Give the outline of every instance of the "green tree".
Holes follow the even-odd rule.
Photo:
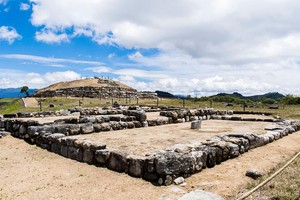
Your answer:
[[[264,104],[272,104],[276,103],[276,101],[272,99],[268,98],[265,98],[260,101]]]
[[[23,86],[21,89],[20,93],[25,93],[27,98],[28,97],[30,96],[30,95],[28,91],[29,90],[28,86]]]

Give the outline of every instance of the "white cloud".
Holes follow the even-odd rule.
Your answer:
[[[92,68],[85,68],[85,70],[91,71],[97,73],[109,73],[113,70],[111,68],[107,67],[94,67]]]
[[[117,56],[116,55],[115,53],[110,53],[108,56],[109,59],[111,59]]]
[[[20,6],[20,10],[25,11],[30,9],[30,5],[26,3],[21,3]]]
[[[69,36],[65,33],[61,33],[59,34],[54,32],[50,30],[43,30],[39,32],[36,32],[35,37],[36,40],[39,41],[50,44],[58,44],[64,42],[69,42]]]
[[[19,40],[23,37],[20,35],[19,35],[15,28],[7,26],[1,26],[0,29],[0,40],[5,40],[10,44],[14,43],[15,40]]]
[[[106,44],[114,45],[129,49],[136,48],[137,52],[127,57],[135,65],[141,69],[115,69],[110,72],[123,77],[129,75],[138,79],[145,79],[153,81],[149,83],[144,80],[136,80],[140,85],[158,89],[163,88],[174,91],[176,90],[187,93],[200,90],[209,92],[214,89],[220,92],[236,90],[251,93],[262,91],[278,90],[300,94],[298,87],[300,70],[299,62],[300,52],[300,35],[299,16],[300,2],[293,0],[267,0],[263,1],[215,0],[208,1],[202,0],[195,0],[181,1],[165,0],[163,4],[159,0],[147,1],[130,0],[126,1],[118,0],[96,0],[87,2],[82,0],[30,0],[34,3],[31,20],[32,24],[42,29],[51,30],[47,36],[41,40],[47,42],[47,40],[60,42],[69,40],[74,37],[85,36],[101,45]],[[143,54],[143,49],[153,48],[157,50],[156,55]],[[221,80],[214,80],[217,76]],[[67,35],[66,30],[71,33]]]
[[[60,58],[56,58],[37,56],[33,55],[19,54],[0,54],[0,58],[12,59],[16,59],[28,61],[45,64],[50,65],[55,65],[55,63],[69,63],[78,64],[97,65],[103,65],[103,63],[101,62],[94,61],[80,60],[68,59]],[[59,66],[61,66],[60,64]],[[56,66],[57,68],[57,65]]]
[[[77,73],[73,71],[47,72],[49,73],[42,74],[30,72],[29,73],[27,72],[16,70],[5,69],[1,69],[0,79],[2,88],[16,87],[20,87],[24,85],[26,85],[30,87],[31,88],[40,88],[48,86],[55,83],[65,81],[69,81],[81,78],[80,74]]]

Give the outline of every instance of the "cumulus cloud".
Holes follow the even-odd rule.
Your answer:
[[[65,81],[69,81],[82,78],[81,77],[81,75],[73,71],[68,71],[50,72],[43,74],[36,73],[32,72],[27,72],[16,70],[5,69],[1,69],[0,79],[2,87],[2,88],[15,87],[20,87],[24,85],[28,85],[31,88],[40,88],[48,86],[55,83]]]
[[[38,32],[36,32],[35,37],[36,40],[39,41],[50,44],[58,44],[64,42],[69,42],[69,36],[65,33],[56,33],[50,30],[46,29],[43,30]]]
[[[4,40],[8,42],[10,44],[14,43],[15,40],[20,40],[22,37],[23,36],[19,35],[15,28],[7,26],[1,26],[0,29],[0,40]]]
[[[300,27],[298,22],[299,16],[300,2],[292,0],[281,1],[267,0],[263,1],[215,0],[208,1],[202,0],[193,0],[181,1],[167,0],[162,4],[160,0],[145,1],[130,0],[126,1],[118,0],[97,0],[88,2],[81,0],[31,0],[33,3],[31,21],[33,25],[41,28],[37,35],[46,36],[39,40],[50,43],[66,42],[75,37],[82,36],[89,37],[100,45],[105,44],[115,45],[127,49],[138,49],[135,53],[128,56],[129,61],[143,69],[125,69],[115,70],[111,72],[124,78],[128,75],[134,77],[141,86],[164,88],[172,91],[177,89],[186,93],[197,91],[209,92],[215,89],[221,92],[236,90],[251,93],[262,91],[278,90],[300,94],[298,87],[299,82],[296,76],[299,72],[300,42]],[[156,49],[158,53],[143,55],[143,49]],[[191,84],[191,80],[199,80],[195,82]],[[68,30],[68,34],[63,31]],[[149,80],[139,80],[143,78]]]
[[[25,11],[30,9],[30,5],[26,3],[21,3],[20,6],[20,10]]]

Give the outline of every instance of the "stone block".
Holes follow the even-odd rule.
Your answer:
[[[186,174],[190,174],[194,173],[195,169],[196,160],[195,159],[191,154],[180,153],[170,152],[166,152],[164,153],[156,154],[155,157],[156,172],[160,175],[173,175]]]
[[[133,121],[135,128],[141,128],[142,126],[141,122],[137,121]]]
[[[132,129],[136,127],[135,126],[133,122],[127,122],[127,127],[128,129]]]
[[[83,154],[83,162],[90,164],[94,163],[93,162],[94,157],[94,153],[88,149],[84,149]]]
[[[97,123],[92,125],[94,126],[94,132],[101,132],[101,124]]]
[[[206,168],[207,158],[207,153],[204,151],[194,151],[190,153],[192,154],[191,155],[195,158],[195,172],[199,172],[203,169],[201,168]]]
[[[110,151],[107,149],[103,149],[99,150],[96,150],[95,153],[95,158],[96,162],[100,164],[102,166],[107,166],[109,157],[110,155]]]
[[[20,125],[19,129],[19,133],[22,135],[28,134],[27,133],[27,129],[25,125]]]
[[[57,154],[61,154],[61,147],[60,143],[56,142],[57,143],[52,143],[51,146],[51,151]]]
[[[61,133],[54,133],[48,136],[48,140],[54,143],[54,142],[58,142],[60,138],[65,137],[65,135]]]
[[[80,125],[80,129],[82,134],[86,134],[93,133],[94,132],[94,128],[93,123],[89,122],[89,123],[82,124]]]
[[[68,148],[70,147],[63,145],[61,145],[60,150],[60,154],[65,157],[68,158]]]
[[[81,129],[79,124],[69,124],[67,128],[68,135],[77,135],[81,133]]]
[[[76,160],[82,162],[83,160],[83,152],[80,148],[70,147],[68,149],[68,157],[71,159]]]
[[[101,131],[110,131],[112,129],[110,123],[105,123],[107,122],[101,124]]]
[[[139,156],[131,155],[127,157],[128,167],[128,174],[134,177],[138,177],[140,178],[142,177],[144,173],[145,157]]]
[[[201,127],[201,120],[195,120],[191,122],[191,129],[200,129]]]
[[[155,120],[147,120],[148,124],[148,126],[156,126],[157,125],[157,121]]]
[[[121,151],[113,150],[110,154],[109,156],[108,165],[107,167],[112,170],[119,172],[123,172],[127,171],[127,153]]]

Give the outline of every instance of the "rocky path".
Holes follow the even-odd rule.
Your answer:
[[[22,100],[25,108],[26,107],[38,107],[38,100],[37,102],[36,98],[22,98]]]

